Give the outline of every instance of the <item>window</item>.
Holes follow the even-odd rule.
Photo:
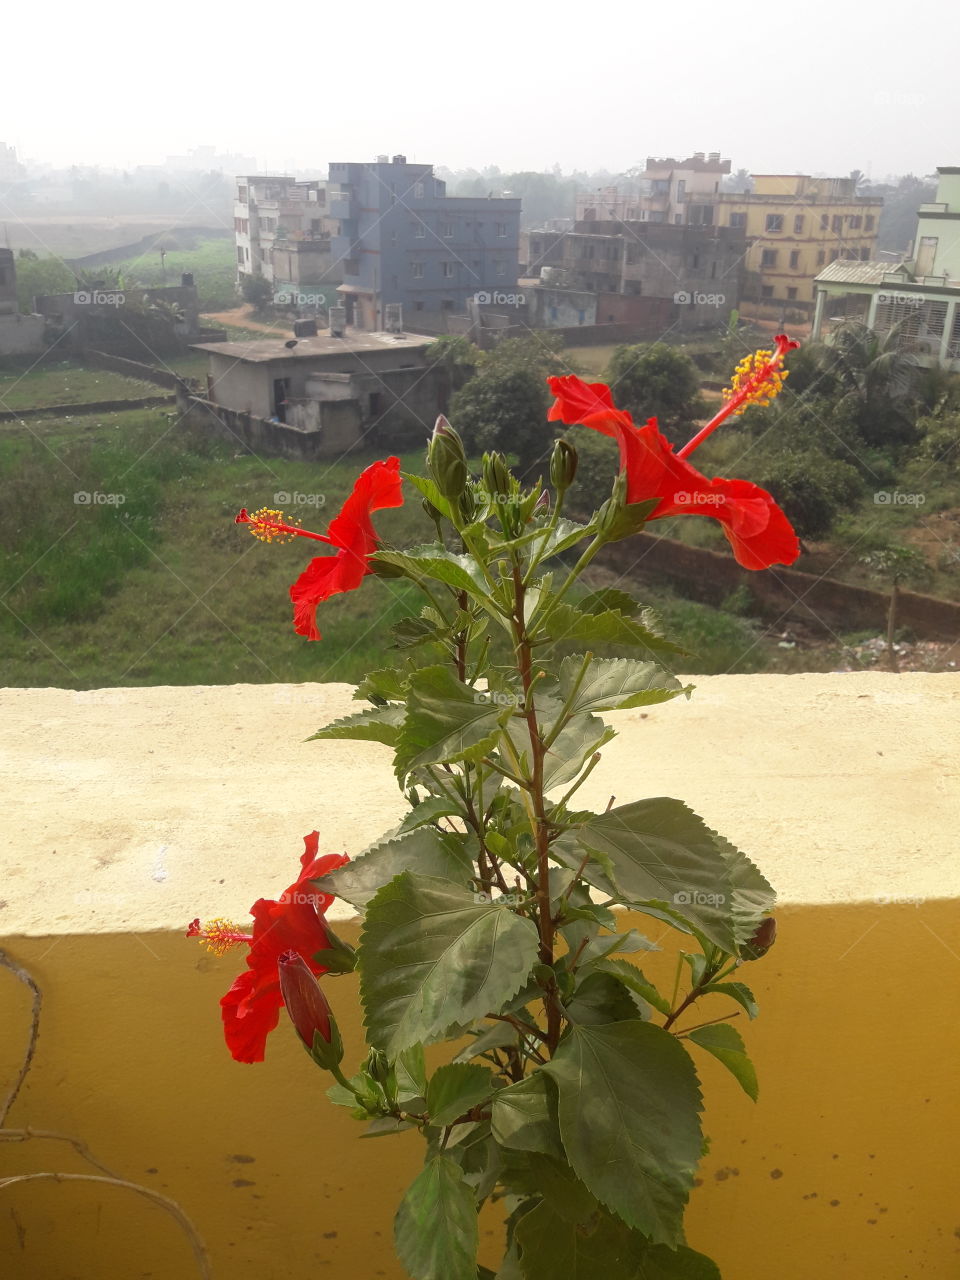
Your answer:
[[[798,293],[797,287],[788,287],[786,292],[788,300],[796,300]]]
[[[765,230],[769,232],[779,232],[783,230],[783,215],[779,214],[767,214],[765,220]]]
[[[843,228],[843,215],[835,215],[832,217],[831,230],[837,234],[842,234]]]
[[[669,195],[670,185],[669,179],[654,179],[652,182],[652,194],[654,197],[661,196],[665,196]]]
[[[732,228],[744,228],[747,224],[747,216],[746,212],[739,212],[735,211],[730,214],[729,226]]]
[[[414,234],[415,238],[425,238],[426,230],[425,224],[421,221],[417,221],[414,225]]]
[[[796,215],[794,219],[794,235],[802,235],[804,230],[805,219],[804,215]]]
[[[248,189],[245,185],[238,187],[238,194],[237,198],[239,203],[248,203]]]
[[[497,277],[504,277],[506,274],[506,264],[503,262],[497,262],[496,265],[496,273]]]
[[[775,267],[777,263],[778,251],[773,249],[763,249],[761,257],[761,267]]]
[[[695,252],[692,256],[691,264],[691,268],[695,270],[699,267],[699,254]]]
[[[677,203],[683,203],[685,199],[685,193],[686,184],[685,180],[677,180],[676,199]]]
[[[452,278],[454,274],[454,263],[447,261],[441,263],[442,271],[443,278]]]
[[[831,263],[838,259],[839,254],[839,250],[833,249],[830,254],[830,259]]]
[[[414,311],[424,311],[424,301],[415,301],[414,306]]]
[[[243,248],[238,246],[237,249],[237,256],[238,262],[242,264],[244,261],[244,252]]]
[[[674,217],[674,225],[682,225],[682,215],[676,214]]]
[[[453,311],[455,304],[452,299],[444,299],[441,303],[441,310],[446,311]]]
[[[453,222],[443,222],[441,228],[441,233],[444,238],[452,238],[454,233]]]
[[[411,263],[412,278],[424,278],[424,264],[420,262]]]
[[[503,222],[497,222],[495,225],[495,229],[497,238],[506,238],[507,234],[507,225]]]
[[[870,251],[868,247],[862,247],[860,251],[860,260],[865,261],[869,260]]]
[[[774,289],[772,285],[766,285],[761,287],[761,296],[764,298],[770,298],[774,297]]]
[[[864,227],[865,231],[869,232],[873,230],[875,225],[875,215],[865,215],[865,220]]]
[[[820,230],[827,230],[829,227],[829,215],[822,212],[820,222]]]
[[[826,254],[824,250],[819,250],[817,259],[818,265],[824,265],[826,258]]]
[[[415,199],[424,199],[425,191],[424,183],[421,181],[414,184],[413,193]]]
[[[862,225],[862,215],[850,215],[848,219],[850,229],[859,229]]]
[[[795,250],[790,253],[790,259],[789,264],[792,269],[796,269],[799,268],[800,262],[800,251]]]

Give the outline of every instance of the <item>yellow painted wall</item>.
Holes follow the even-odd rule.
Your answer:
[[[726,196],[721,207],[721,225],[730,225],[730,213],[746,213],[746,235],[753,242],[746,259],[746,270],[758,276],[760,286],[773,287],[773,299],[786,300],[789,287],[798,290],[794,302],[811,304],[814,298],[813,279],[832,259],[831,255],[866,250],[868,258],[874,256],[881,205],[865,203],[852,198],[828,198],[829,180],[818,180],[797,176],[759,175],[754,178],[755,190],[751,197]],[[783,228],[780,232],[767,230],[767,216],[780,214],[783,218]],[[762,266],[763,249],[778,251],[775,266]],[[835,217],[843,218],[842,232],[834,229]],[[850,217],[862,219],[859,227],[851,226]],[[799,254],[796,266],[790,266],[793,251]],[[796,217],[803,217],[802,228],[795,227]],[[867,220],[872,217],[874,222],[869,230]]]
[[[737,1019],[758,1065],[762,1095],[754,1106],[713,1059],[701,1062],[711,1146],[689,1214],[689,1241],[718,1260],[726,1280],[947,1280],[960,1270],[960,1214],[954,1176],[958,1127],[957,1064],[960,1059],[960,912],[955,901],[928,901],[921,905],[789,906],[779,912],[780,938],[770,955],[742,971],[761,1001],[760,1020]],[[222,1043],[217,1002],[241,963],[238,954],[217,959],[176,934],[160,932],[7,939],[8,954],[33,972],[46,998],[34,1069],[8,1123],[65,1132],[83,1138],[105,1165],[178,1199],[208,1242],[216,1277],[239,1276],[268,1280],[402,1280],[393,1256],[390,1219],[417,1167],[422,1149],[415,1135],[360,1142],[360,1126],[322,1097],[325,1081],[284,1024],[271,1039],[266,1064],[233,1064]],[[0,1274],[7,1280],[182,1280],[194,1275],[189,1250],[164,1213],[124,1191],[75,1185],[33,1184],[0,1190]],[[23,988],[0,969],[0,1092],[15,1068],[29,1001]],[[43,1169],[83,1171],[82,1161],[61,1143],[0,1144],[0,1175]],[[361,1050],[354,977],[327,983],[353,1062]],[[667,954],[643,960],[651,977],[673,973]],[[496,1259],[495,1221],[485,1223],[488,1264]],[[658,927],[639,918],[630,921],[656,938]]]

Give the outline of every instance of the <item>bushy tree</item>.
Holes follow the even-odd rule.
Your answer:
[[[428,365],[436,371],[439,384],[439,397],[444,412],[448,411],[451,396],[467,383],[475,373],[482,354],[479,348],[463,335],[447,334],[439,337],[427,348],[425,355]]]
[[[689,433],[689,428],[702,410],[699,381],[695,365],[685,353],[664,343],[618,346],[613,353],[603,379],[610,386],[618,407],[629,411],[640,424],[651,417],[656,417],[664,434],[677,441]]]
[[[864,491],[864,482],[855,467],[841,460],[829,457],[816,450],[788,452],[771,458],[751,473],[750,478],[768,490],[781,505],[800,538],[818,538],[828,534],[837,518],[861,498]]]
[[[241,293],[245,301],[251,304],[257,311],[262,310],[268,306],[272,300],[274,292],[273,284],[263,276],[255,275],[245,275],[241,283]]]
[[[453,396],[450,405],[450,417],[471,453],[497,450],[517,456],[520,473],[528,474],[536,470],[546,458],[552,445],[552,438],[544,425],[550,401],[548,388],[542,376],[526,368],[501,368],[488,361],[474,377]]]
[[[916,411],[921,389],[918,366],[914,358],[899,349],[901,329],[899,325],[882,334],[859,322],[851,321],[841,325],[831,333],[828,340],[811,348],[813,356],[822,370],[835,382],[838,407],[853,407],[862,437],[871,446],[886,447],[912,442],[916,437]]]

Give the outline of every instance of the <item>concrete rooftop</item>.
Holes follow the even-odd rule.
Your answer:
[[[321,334],[315,337],[298,339],[296,347],[289,349],[284,345],[287,339],[280,333],[274,338],[192,344],[192,349],[229,357],[233,360],[248,363],[261,363],[282,360],[301,360],[354,352],[360,353],[390,349],[398,351],[419,351],[432,343],[435,338],[411,333],[397,334],[382,332],[352,332],[344,337],[332,337],[328,334]]]

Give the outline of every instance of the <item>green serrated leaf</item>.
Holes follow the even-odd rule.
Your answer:
[[[635,1233],[624,1223],[606,1213],[596,1214],[589,1223],[584,1224],[557,1211],[553,1205],[545,1201],[523,1216],[516,1228],[516,1237],[521,1256],[520,1273],[524,1280],[636,1280],[638,1275],[636,1260],[638,1246]]]
[[[662,1245],[644,1245],[637,1254],[637,1270],[633,1280],[722,1280],[719,1269],[711,1259],[683,1245],[674,1250]]]
[[[427,1076],[423,1046],[418,1042],[404,1050],[398,1055],[395,1068],[398,1088],[398,1096],[402,1101],[412,1097],[425,1095],[427,1086]]]
[[[428,1083],[426,1098],[431,1124],[437,1126],[449,1126],[459,1117],[490,1098],[495,1086],[492,1072],[487,1068],[476,1064],[460,1063],[450,1063],[438,1068]]]
[[[689,656],[689,652],[662,636],[639,620],[611,608],[598,613],[589,613],[572,604],[561,602],[552,609],[547,618],[547,628],[553,644],[581,644],[593,650],[605,645],[628,646],[642,646],[655,653]]]
[[[449,519],[450,515],[450,508],[448,502],[432,479],[412,473],[402,472],[403,479],[414,487],[443,515]]]
[[[759,1008],[756,1000],[752,992],[745,984],[738,982],[722,982],[709,984],[703,988],[704,993],[713,993],[725,995],[733,999],[744,1008],[751,1020],[758,1016]]]
[[[495,1012],[521,990],[536,960],[539,939],[534,923],[495,903],[476,902],[477,896],[439,879],[404,872],[379,891],[368,904],[360,952],[361,990],[370,1044],[394,1054],[418,1041],[427,1043],[468,1025],[490,1012]]]
[[[709,1052],[728,1068],[752,1100],[756,1101],[758,1094],[758,1083],[755,1069],[747,1054],[743,1039],[735,1028],[724,1022],[693,1030],[686,1034],[686,1038]]]
[[[625,899],[644,909],[645,902],[658,903],[688,920],[710,940],[731,954],[736,952],[730,863],[718,847],[715,835],[695,813],[677,799],[657,798],[633,802],[592,818],[577,830],[577,838],[585,848],[609,858],[615,882]]]
[[[406,696],[406,679],[397,668],[384,668],[368,673],[355,689],[353,697],[358,700],[365,699],[375,701],[403,701]]]
[[[749,857],[725,838],[712,832],[716,845],[728,868],[732,897],[732,915],[733,929],[738,946],[748,943],[764,917],[775,905],[776,895],[772,887]]]
[[[681,1238],[683,1213],[703,1145],[699,1121],[701,1098],[695,1070],[688,1054],[669,1031],[639,1020],[588,1027],[574,1026],[551,1062],[542,1067],[558,1084],[561,1139],[571,1166],[589,1190],[629,1225],[658,1243],[676,1245]]]
[[[396,647],[402,649],[413,648],[428,643],[440,640],[446,633],[446,629],[434,621],[424,617],[407,617],[399,620],[391,625],[391,629],[396,641]]]
[[[476,1280],[479,1236],[474,1194],[458,1164],[448,1157],[439,1155],[431,1159],[409,1189],[400,1206],[395,1219],[395,1240],[398,1257],[414,1280]]]
[[[391,747],[395,746],[405,714],[405,707],[393,705],[364,710],[341,718],[322,728],[305,741],[349,739],[377,741]]]
[[[402,834],[422,826],[434,823],[442,817],[460,813],[460,810],[453,802],[444,796],[429,797],[413,808],[400,825],[399,830]]]
[[[638,1017],[638,1009],[626,985],[620,981],[617,974],[605,971],[588,972],[579,984],[570,1001],[565,1003],[564,1010],[569,1020],[576,1025],[597,1025],[634,1019]]]
[[[454,835],[425,826],[400,836],[379,841],[354,860],[322,877],[322,887],[362,910],[380,889],[405,870],[444,880],[465,888],[474,872],[473,865]]]
[[[558,1126],[556,1089],[544,1072],[537,1070],[525,1079],[498,1092],[493,1102],[491,1126],[494,1137],[501,1146],[515,1150],[543,1153],[560,1159],[564,1158]]]
[[[646,977],[641,970],[628,961],[614,958],[607,958],[597,963],[595,967],[601,971],[615,974],[628,988],[654,1009],[665,1015],[670,1014],[670,1004]]]
[[[501,1022],[495,1022],[489,1027],[480,1031],[477,1035],[472,1038],[470,1044],[458,1053],[453,1060],[455,1063],[468,1062],[484,1053],[493,1049],[517,1044],[517,1031],[508,1024]]]
[[[597,712],[651,705],[668,701],[682,694],[689,694],[693,686],[685,686],[655,663],[626,658],[593,658],[583,680],[576,684],[583,662],[583,654],[565,657],[560,667],[558,693],[570,712]]]
[[[403,552],[393,551],[378,551],[373,558],[381,563],[388,564],[401,570],[415,580],[429,579],[438,581],[456,589],[475,593],[479,590],[486,594],[487,587],[477,563],[472,556],[455,554],[434,544],[425,544]]]
[[[423,668],[411,678],[406,718],[398,739],[396,767],[400,777],[425,764],[448,763],[466,759],[477,760],[496,745],[501,726],[512,714],[513,707],[500,705],[487,699],[478,691],[462,683],[448,667],[438,665]]]

